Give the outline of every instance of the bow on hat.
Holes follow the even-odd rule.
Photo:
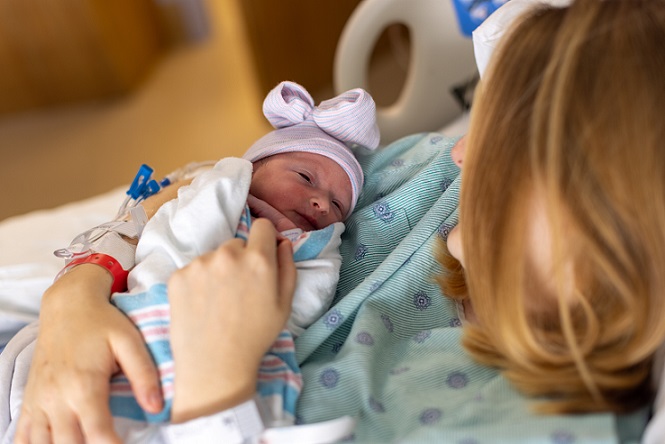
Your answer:
[[[375,104],[371,96],[364,90],[359,88],[347,91],[334,98],[321,102],[318,106],[314,106],[314,102],[310,94],[301,86],[293,82],[286,81],[281,83],[270,92],[264,101],[263,109],[264,114],[273,127],[280,129],[300,124],[309,121],[315,123],[317,127],[336,139],[347,144],[357,144],[373,150],[378,146],[380,137],[378,128],[376,124],[376,111]]]

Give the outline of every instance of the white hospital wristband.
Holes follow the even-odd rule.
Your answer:
[[[171,444],[188,444],[227,443],[231,444],[240,443],[257,443],[264,427],[259,411],[254,400],[250,400],[238,406],[209,416],[197,418],[181,424],[172,424],[165,427],[164,432],[166,441]]]

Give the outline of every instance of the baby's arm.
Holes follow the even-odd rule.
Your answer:
[[[295,224],[279,211],[266,202],[250,194],[249,193],[247,201],[251,211],[251,214],[256,217],[265,218],[272,222],[278,232],[281,232],[297,228]]]

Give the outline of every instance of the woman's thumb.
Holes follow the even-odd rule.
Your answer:
[[[116,359],[123,372],[129,381],[133,392],[140,406],[145,410],[151,413],[159,413],[163,408],[164,403],[157,369],[146,348],[142,340],[137,340],[133,338],[120,342],[116,348]]]

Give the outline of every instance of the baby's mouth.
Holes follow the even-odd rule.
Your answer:
[[[300,212],[295,211],[295,213],[297,220],[293,222],[297,225],[297,226],[305,231],[311,231],[317,229],[317,223],[315,219],[305,214],[301,214]]]

